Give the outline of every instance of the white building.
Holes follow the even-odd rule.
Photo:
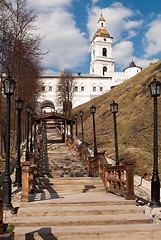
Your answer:
[[[116,72],[114,69],[113,51],[113,46],[112,39],[113,39],[107,31],[105,25],[106,20],[105,20],[102,15],[98,21],[98,29],[95,34],[91,43],[91,55],[90,74],[83,74],[79,73],[77,74],[73,74],[75,83],[75,89],[73,101],[73,108],[88,101],[110,90],[110,89],[126,80],[140,72],[142,68],[138,66],[132,61],[129,67],[125,68],[123,72]],[[41,104],[45,101],[49,103],[53,102],[56,110],[60,111],[59,107],[56,100],[57,93],[56,92],[56,87],[62,73],[53,73],[51,74],[43,74],[42,79],[44,83],[45,89],[44,93],[41,95],[39,100]],[[47,112],[48,110],[46,107],[45,109]],[[48,104],[45,105],[48,106]]]

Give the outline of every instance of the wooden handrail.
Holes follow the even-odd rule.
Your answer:
[[[105,186],[106,191],[109,192],[116,193],[125,196],[125,199],[128,200],[133,200],[135,199],[134,190],[134,181],[133,177],[134,165],[133,161],[128,163],[123,164],[125,165],[117,166],[106,166],[103,170],[102,176],[101,176]]]
[[[30,153],[29,156],[29,161],[27,162],[23,162],[22,165],[22,189],[21,202],[29,202],[29,197],[33,190],[34,179],[37,173],[37,166],[39,159],[39,154],[41,150],[42,146],[42,135],[37,135],[37,143],[35,143],[35,148],[34,153]]]
[[[78,142],[77,138],[72,139],[71,136],[68,135],[65,140],[66,145],[72,150],[73,149],[77,151],[78,159],[81,159],[85,161],[89,174],[89,176],[93,177],[97,176],[101,177],[102,180],[104,184],[106,191],[125,196],[126,201],[127,200],[133,200],[135,199],[134,190],[134,177],[133,179],[134,171],[134,163],[132,162],[128,162],[122,165],[117,166],[113,166],[107,162],[107,160],[105,157],[105,152],[99,153],[95,157],[91,156],[91,155],[85,143],[78,144]],[[61,134],[60,131],[59,134]]]
[[[91,156],[91,155],[88,149],[85,144],[79,144],[81,145],[76,144],[76,139],[74,139],[72,143],[69,138],[68,136],[67,141],[67,146],[71,147],[69,148],[77,150],[78,156],[83,160],[84,160],[87,166],[89,174],[89,176],[100,176],[105,186],[106,191],[109,192],[116,193],[125,196],[126,201],[127,200],[133,200],[135,199],[134,190],[134,181],[133,177],[134,173],[134,163],[132,162],[128,162],[123,165],[115,166],[111,166],[113,165],[108,163],[105,157],[105,152],[99,153],[95,157]]]

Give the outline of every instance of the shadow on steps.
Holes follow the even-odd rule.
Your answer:
[[[36,239],[34,235],[37,235],[41,237],[42,239],[43,240],[57,240],[57,238],[52,234],[50,226],[49,228],[41,228],[36,231],[30,232],[25,234],[25,240],[34,240]]]

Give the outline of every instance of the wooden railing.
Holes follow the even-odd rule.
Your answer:
[[[107,160],[105,157],[105,152],[99,153],[95,157],[91,155],[88,149],[85,144],[78,144],[78,141],[76,137],[74,140],[70,137],[72,136],[67,136],[66,140],[66,144],[70,149],[74,149],[76,150],[78,155],[78,159],[81,159],[85,161],[89,172],[89,176],[95,177],[97,176],[101,177],[102,181],[103,181],[106,191],[125,196],[126,201],[127,200],[133,200],[135,199],[134,188],[134,177],[133,179],[134,171],[134,162],[126,162],[125,164],[117,166],[113,166],[107,162]]]
[[[42,134],[36,136],[37,140],[37,141],[35,144],[34,153],[30,153],[29,156],[29,161],[25,162],[22,162],[22,189],[21,202],[29,202],[29,197],[33,190],[34,179],[37,173],[37,165],[39,160],[39,156],[42,146]]]
[[[134,190],[134,181],[133,177],[134,167],[134,163],[132,162],[127,162],[123,165],[116,166],[112,166],[112,165],[107,163],[107,160],[105,163],[104,157],[98,154],[99,166],[99,175],[102,179],[104,183],[106,191],[109,192],[116,193],[125,196],[125,199],[128,200],[133,200],[135,199]]]

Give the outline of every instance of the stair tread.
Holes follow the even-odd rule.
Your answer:
[[[95,222],[99,221],[99,223],[105,221],[109,222],[109,223],[114,220],[115,221],[117,222],[127,220],[127,221],[131,221],[148,220],[153,221],[151,217],[147,215],[143,214],[120,214],[118,219],[118,215],[111,214],[103,215],[96,215],[93,219],[93,215],[89,215],[89,214],[85,216],[44,216],[41,217],[41,216],[35,218],[35,216],[24,217],[20,217],[18,216],[15,221],[15,224],[19,223],[19,222],[27,224],[27,223],[32,224],[38,222],[39,224],[45,222],[49,224],[49,225],[53,222],[55,222],[57,225],[60,221],[62,223],[66,223],[71,222],[76,223],[76,221],[82,222],[81,221],[85,222],[89,222],[89,226],[91,223],[91,222]]]
[[[143,213],[143,210],[139,207],[132,205],[115,205],[111,207],[112,206],[105,205],[101,206],[101,205],[90,206],[92,205],[87,206],[81,205],[83,206],[72,206],[72,208],[69,204],[69,206],[61,206],[61,210],[59,206],[47,206],[43,207],[43,206],[40,208],[32,206],[30,208],[31,213],[35,211],[36,212],[41,212],[45,211],[54,212],[59,211],[63,213],[65,211],[72,212],[85,211],[98,211],[96,210],[103,211],[117,211],[117,213],[118,215],[120,211],[131,211]],[[18,214],[24,212],[26,213],[26,208],[23,208],[21,207],[18,212]]]
[[[79,233],[83,232],[87,233],[87,232],[91,233],[96,232],[109,232],[107,233],[114,232],[121,232],[119,231],[129,232],[133,233],[133,231],[138,231],[136,232],[143,231],[159,231],[161,230],[161,226],[160,226],[156,224],[147,223],[145,224],[129,224],[117,225],[119,224],[111,225],[95,225],[77,226],[57,226],[51,227],[53,233],[54,232],[58,232],[63,233],[61,232],[70,233]],[[29,227],[31,228],[25,227],[15,227],[15,232],[22,233],[27,232],[29,229],[29,232],[39,230],[39,228],[37,227]],[[49,229],[42,228],[41,231],[44,232],[42,231],[46,232],[50,230]]]
[[[81,192],[57,193],[53,193],[47,192],[49,193],[42,193],[32,194],[30,198],[30,202],[20,204],[20,207],[24,206],[28,207],[33,206],[42,207],[40,206],[52,205],[56,205],[68,204],[72,205],[74,204],[78,205],[87,204],[94,205],[98,204],[113,205],[126,205],[124,204],[131,205],[136,205],[135,200],[126,200],[122,197],[108,193],[104,192],[87,192],[85,193]]]

